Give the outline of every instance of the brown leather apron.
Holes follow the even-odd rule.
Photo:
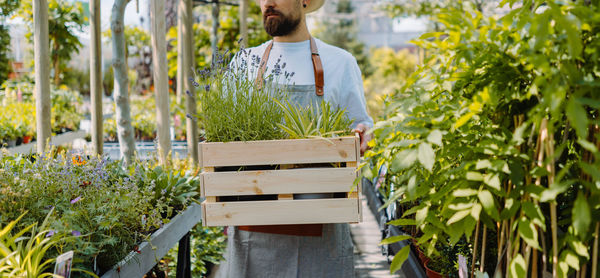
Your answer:
[[[303,224],[301,225],[269,225],[247,226],[238,226],[238,229],[248,231],[265,233],[289,235],[300,236],[322,236],[323,224]],[[324,95],[323,87],[324,83],[323,68],[316,44],[315,40],[311,36],[310,43],[311,55],[315,80],[315,95],[321,97]],[[271,50],[273,46],[273,40],[266,48],[260,63],[260,67],[257,75],[256,82],[258,88],[262,87],[264,83],[263,75],[264,75]],[[294,91],[294,86],[288,86],[288,89]]]

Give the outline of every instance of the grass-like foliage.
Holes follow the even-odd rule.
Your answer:
[[[51,209],[41,225],[34,223],[24,228],[16,230],[17,223],[24,217],[26,213],[23,214],[3,227],[0,226],[0,277],[24,277],[31,278],[54,277],[50,270],[56,260],[55,258],[49,258],[45,255],[52,249],[55,248],[63,242],[68,236],[63,233],[56,233],[50,229],[50,222],[53,211]],[[90,272],[84,270],[73,268],[74,272],[82,272],[94,277],[98,277]]]
[[[288,79],[294,73],[282,72],[283,66],[276,64],[275,68],[265,80],[262,87],[257,86],[254,80],[248,78],[249,74],[261,60],[257,57],[248,57],[250,53],[242,50],[233,62],[231,67],[227,65],[227,55],[217,55],[211,68],[198,71],[198,76],[192,82],[199,92],[201,105],[200,118],[205,131],[206,141],[215,142],[244,141],[327,137],[349,133],[352,121],[346,117],[345,110],[334,108],[328,103],[324,101],[319,105],[311,105],[307,108],[291,104],[286,100],[287,87],[278,82],[282,78]],[[247,61],[251,61],[250,68]]]
[[[289,139],[296,139],[316,137],[329,137],[341,135],[346,135],[350,134],[350,126],[352,121],[345,116],[345,109],[333,108],[328,102],[322,101],[319,106],[311,104],[306,108],[291,104],[286,100],[284,101],[274,100],[279,106],[283,112],[285,122],[277,124],[287,135]]]
[[[266,85],[262,89],[258,89],[253,80],[249,80],[246,76],[246,68],[241,66],[229,68],[226,63],[223,55],[218,57],[212,68],[199,71],[199,80],[208,85],[202,86],[198,83],[194,82],[200,93],[201,108],[200,117],[204,128],[207,141],[218,142],[264,140],[280,139],[286,136],[277,125],[283,117],[283,113],[277,104],[272,99],[282,95],[282,90],[276,86]]]

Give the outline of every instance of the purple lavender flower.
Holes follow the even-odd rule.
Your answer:
[[[70,201],[71,204],[74,204],[82,199],[81,198],[80,196]]]
[[[55,230],[52,230],[48,231],[48,232],[45,237],[47,238],[53,236],[56,232]]]
[[[81,232],[77,231],[78,230],[73,230],[72,233],[73,236],[81,236]]]

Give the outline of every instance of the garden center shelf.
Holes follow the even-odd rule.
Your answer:
[[[357,169],[360,158],[359,136],[346,136],[348,137],[304,139],[274,140],[239,142],[228,142],[200,143],[199,149],[200,163],[203,168],[201,176],[201,195],[207,199],[202,203],[203,224],[208,226],[300,224],[321,223],[356,223],[362,220],[360,201],[361,185],[352,187],[359,174]]]
[[[162,257],[187,233],[198,223],[201,221],[201,209],[199,204],[193,203],[189,207],[177,215],[168,223],[151,235],[149,242],[145,241],[139,245],[138,250],[130,252],[129,255],[110,270],[100,277],[104,278],[135,277],[142,277],[155,266]]]
[[[77,139],[83,139],[86,135],[86,131],[80,130],[76,131],[72,131],[59,134],[51,137],[50,143],[53,145],[62,145],[70,143]],[[37,143],[38,142],[34,141],[29,143],[10,148],[7,149],[10,155],[19,154],[26,154],[36,152],[37,148]]]

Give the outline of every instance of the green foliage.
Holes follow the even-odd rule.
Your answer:
[[[134,129],[134,135],[137,140],[150,141],[156,139],[156,120],[155,99],[153,95],[146,95],[148,96],[134,97],[131,100],[131,105],[132,125]],[[185,119],[186,115],[185,110],[184,103],[177,103],[175,96],[171,96],[169,103],[170,103],[171,122],[174,126],[175,136],[175,140],[185,140],[186,136],[186,127]],[[115,119],[106,119],[103,124],[104,134],[106,141],[117,141],[117,129]],[[113,103],[112,109],[115,108]]]
[[[119,161],[111,161],[101,157],[84,157],[70,153],[57,153],[52,150],[42,155],[29,158],[21,156],[0,156],[0,226],[11,222],[25,212],[30,211],[16,227],[20,229],[43,219],[53,207],[56,215],[49,227],[57,233],[77,235],[73,239],[62,243],[56,248],[50,249],[47,254],[48,258],[55,256],[63,250],[74,250],[79,261],[74,261],[81,269],[93,270],[95,264],[102,273],[130,253],[143,240],[152,232],[159,228],[176,214],[177,210],[185,207],[197,193],[198,180],[189,176],[189,172],[176,171],[170,168],[157,168],[155,161],[133,163],[126,169]]]
[[[151,35],[145,30],[136,26],[125,26],[124,32],[125,40],[125,59],[129,61],[129,62],[134,61],[132,69],[136,76],[129,76],[130,85],[129,83],[130,89],[134,92],[143,93],[148,91],[153,81],[151,69],[152,62],[151,43]],[[107,75],[112,76],[112,67],[109,67],[108,72],[105,73],[105,79],[104,83],[110,87],[109,93],[112,89],[114,80],[109,80]],[[108,29],[102,33],[104,37],[111,39],[112,37],[111,29]]]
[[[350,0],[338,0],[337,5],[337,13],[345,17],[341,19],[336,19],[328,18],[318,24],[320,24],[313,36],[317,37],[325,42],[346,50],[351,53],[356,59],[362,74],[367,77],[371,75],[373,71],[373,66],[369,63],[369,58],[365,49],[365,45],[357,39],[357,22],[353,19],[348,19],[348,16],[351,16],[354,10]]]
[[[342,135],[351,135],[350,128],[352,121],[345,116],[345,109],[333,109],[329,103],[324,101],[317,105],[312,103],[307,107],[300,107],[289,103],[286,99],[283,104],[282,101],[274,100],[280,107],[283,112],[284,119],[283,123],[277,123],[277,126],[287,133],[288,139],[299,139],[317,137],[330,137]]]
[[[190,257],[191,267],[191,273],[192,277],[204,277],[207,273],[208,269],[207,268],[208,264],[218,265],[224,258],[223,256],[227,243],[222,227],[204,227],[200,224],[197,224],[190,232],[191,237],[190,241],[191,259]],[[176,260],[178,252],[178,247],[176,246],[170,250],[165,259],[169,260],[169,277],[174,278],[176,273],[176,268],[177,264]]]
[[[82,4],[79,2],[72,3],[64,0],[50,0],[48,3],[48,23],[50,46],[49,52],[52,67],[54,70],[54,81],[57,86],[63,78],[62,74],[65,70],[73,54],[77,53],[82,45],[75,33],[84,31],[81,29],[88,24],[88,20],[84,15]],[[24,19],[27,24],[29,31],[26,36],[31,44],[33,44],[33,9],[31,1],[22,1],[20,9],[18,13]]]
[[[52,104],[51,117],[52,132],[59,133],[72,130],[78,130],[80,122],[83,118],[83,114],[79,110],[83,103],[79,93],[69,89],[65,86],[61,86],[58,88],[54,88],[51,92],[51,100]]]
[[[23,214],[16,219],[10,222],[0,230],[0,277],[23,277],[32,278],[53,277],[48,272],[55,260],[54,258],[45,258],[45,254],[52,248],[55,248],[65,236],[64,234],[56,234],[51,236],[47,236],[51,230],[49,228],[49,219],[52,213],[52,209],[42,224],[38,227],[37,223],[32,224],[15,232],[13,230],[19,221],[24,217],[26,213]]]
[[[416,57],[407,50],[395,51],[389,48],[371,49],[370,58],[374,70],[373,73],[364,80],[365,96],[367,103],[367,107],[370,115],[375,118],[382,116],[385,100],[389,95],[393,95],[403,87],[407,79],[416,69]]]
[[[4,16],[5,17],[9,16],[18,8],[20,4],[20,0],[5,0],[0,3],[0,16]]]
[[[8,75],[11,70],[9,61],[8,57],[10,44],[10,35],[8,31],[8,27],[4,24],[0,24],[0,84],[2,84],[8,79]]]
[[[420,232],[419,243],[431,254],[436,252],[436,245],[453,246],[462,239],[473,242],[475,226],[479,220],[487,229],[504,235],[497,248],[504,251],[510,241],[508,270],[500,264],[502,272],[522,277],[533,263],[526,250],[537,249],[551,259],[553,249],[558,251],[558,277],[565,277],[591,260],[591,228],[600,218],[600,156],[597,145],[600,135],[597,127],[600,104],[597,88],[600,77],[598,51],[600,44],[600,8],[597,2],[533,1],[524,6],[518,6],[515,1],[503,1],[513,7],[503,16],[486,17],[470,2],[453,1],[454,5],[442,6],[431,16],[443,31],[426,34],[414,43],[430,53],[424,64],[391,99],[383,119],[375,125],[373,148],[366,156],[376,170],[383,164],[389,165],[388,186],[394,185],[395,191],[388,199],[414,204],[404,213],[403,218],[413,218]],[[558,240],[552,241],[552,230],[557,230]],[[376,176],[377,172],[366,171],[368,176]],[[556,219],[551,217],[552,210],[558,213]]]

